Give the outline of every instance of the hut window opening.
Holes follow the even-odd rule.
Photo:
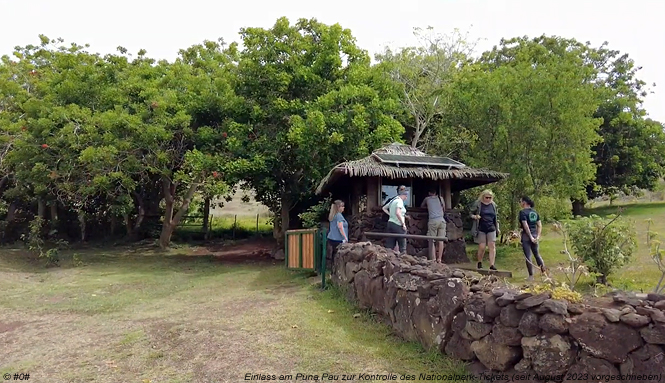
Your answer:
[[[405,206],[409,207],[413,207],[413,203],[414,199],[413,194],[413,185],[412,180],[381,180],[381,196],[380,194],[381,205],[382,205],[397,195],[397,188],[401,185],[405,186],[408,193],[408,196],[405,202]]]

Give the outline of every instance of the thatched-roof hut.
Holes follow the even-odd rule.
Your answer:
[[[332,194],[334,198],[344,200],[352,207],[348,211],[352,239],[366,240],[362,234],[366,231],[383,231],[388,217],[380,210],[384,202],[396,195],[396,190],[399,185],[406,185],[410,192],[409,198],[405,203],[410,217],[409,234],[426,234],[427,212],[419,206],[430,189],[435,188],[443,198],[447,209],[446,217],[449,240],[463,240],[461,213],[453,209],[455,196],[459,191],[499,181],[506,178],[507,174],[490,170],[471,168],[462,163],[446,157],[430,156],[420,150],[404,144],[394,143],[377,150],[367,157],[358,160],[341,163],[333,168],[321,181],[316,191],[319,195]],[[455,258],[466,259],[463,241],[461,245],[447,246],[445,260],[450,263],[454,262]],[[410,241],[409,253],[420,253],[427,244],[422,241]]]

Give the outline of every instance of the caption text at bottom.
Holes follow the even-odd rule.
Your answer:
[[[246,373],[243,380],[266,381],[370,381],[413,381],[417,380],[426,381],[461,381],[514,382],[529,381],[533,379],[545,381],[555,380],[580,381],[615,382],[626,381],[661,381],[662,374],[619,374],[615,375],[607,374],[569,374],[555,376],[534,374],[465,374],[427,374],[423,373],[417,374],[372,374],[368,373],[352,374],[325,373],[319,374],[305,374],[301,373],[293,374],[260,374]]]

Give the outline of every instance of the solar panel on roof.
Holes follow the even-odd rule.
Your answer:
[[[400,155],[377,153],[373,155],[383,163],[390,164],[416,165],[423,166],[439,167],[460,168],[466,167],[463,163],[454,160],[447,157],[419,156]]]

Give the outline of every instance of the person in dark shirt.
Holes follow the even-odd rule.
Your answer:
[[[490,270],[497,270],[494,264],[496,255],[496,238],[500,233],[498,219],[498,210],[496,205],[493,200],[494,195],[491,190],[486,190],[481,193],[479,198],[474,204],[471,209],[471,217],[474,221],[472,229],[472,233],[475,242],[479,244],[477,256],[478,262],[477,268],[482,270],[482,261],[484,257],[485,249],[489,248],[489,254]]]
[[[544,274],[546,269],[544,263],[539,253],[538,241],[539,241],[542,229],[542,224],[539,215],[534,209],[534,203],[529,197],[525,196],[520,199],[520,205],[522,209],[519,214],[519,221],[522,228],[521,240],[523,252],[525,256],[528,273],[528,280],[533,281],[533,263],[530,261],[532,252],[537,264]]]

